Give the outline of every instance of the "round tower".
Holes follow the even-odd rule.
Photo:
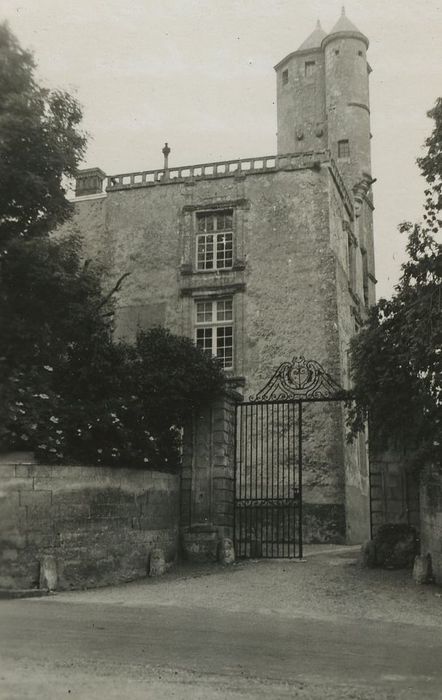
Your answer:
[[[325,100],[325,79],[324,56],[320,45],[326,35],[318,20],[316,28],[296,51],[289,54],[275,66],[277,82],[277,120],[278,124],[277,147],[278,154],[325,150],[327,146]]]
[[[324,53],[325,69],[325,95],[328,130],[328,147],[337,163],[349,191],[359,186],[362,181],[371,181],[370,137],[369,78],[370,68],[367,62],[366,53],[369,43],[368,39],[346,16],[343,7],[341,17],[331,31],[323,40],[321,46]]]

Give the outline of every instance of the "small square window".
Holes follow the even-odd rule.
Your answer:
[[[341,159],[349,158],[350,156],[349,141],[347,140],[342,140],[338,141],[338,158]]]
[[[287,69],[282,72],[282,84],[284,85],[288,83],[288,69]]]
[[[340,52],[339,49],[335,49],[334,53],[335,53],[336,56],[339,55]]]
[[[309,61],[305,62],[305,77],[309,77],[313,75],[316,69],[316,62],[314,61]]]
[[[364,51],[360,50],[359,49],[358,54],[360,57],[363,57],[363,52]]]

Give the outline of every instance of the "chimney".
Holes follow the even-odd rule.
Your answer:
[[[162,151],[164,158],[164,163],[163,167],[164,171],[164,179],[168,179],[169,177],[169,171],[168,158],[171,151],[169,147],[167,142],[166,142],[162,150]]]

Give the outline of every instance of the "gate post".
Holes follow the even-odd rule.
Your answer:
[[[196,414],[184,434],[182,483],[181,484],[181,531],[183,554],[187,559],[199,561],[217,561],[219,544],[223,538],[233,538],[234,516],[234,495],[235,405],[242,398],[235,391],[226,391],[209,406]]]

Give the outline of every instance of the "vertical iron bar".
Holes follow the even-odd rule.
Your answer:
[[[240,418],[240,453],[239,451],[240,459],[240,469],[239,492],[239,498],[241,502],[239,513],[239,543],[240,556],[242,556],[242,550],[243,528],[243,509],[242,505],[243,493],[243,472],[244,468],[243,461],[243,451],[244,453],[243,437],[244,433],[243,432],[243,406],[239,406],[240,410],[239,414]]]
[[[270,507],[271,515],[270,545],[271,548],[270,557],[273,557],[274,531],[274,507],[273,503],[274,493],[274,448],[275,438],[274,440],[275,432],[275,406],[271,403],[271,423],[272,445],[271,472],[270,496],[271,500],[271,509]]]
[[[253,453],[253,406],[250,406],[250,424],[249,429],[250,433],[249,446],[249,451],[250,455],[249,460],[249,479],[248,483],[249,491],[248,499],[250,505],[247,506],[248,521],[247,528],[249,543],[249,558],[251,555],[252,537],[251,533],[252,527],[252,507],[251,503],[252,495],[252,475]]]
[[[264,512],[262,504],[263,491],[264,453],[264,406],[262,405],[260,406],[261,416],[261,457],[260,461],[261,479],[260,477],[261,485],[261,489],[259,494],[260,502],[259,512],[261,521],[260,525],[261,535],[261,556],[264,556],[263,528],[263,524],[262,524]]]
[[[299,546],[299,559],[303,557],[303,536],[302,527],[303,525],[302,520],[303,516],[302,507],[302,439],[302,422],[303,416],[302,405],[302,401],[299,401],[298,418],[298,466],[299,470],[298,477],[298,487],[299,495],[298,514],[299,522],[298,526]]]
[[[280,469],[280,438],[279,434],[280,424],[279,408],[279,404],[277,404],[277,484],[276,486],[277,498],[279,501],[279,495],[280,489],[279,485]],[[276,546],[276,556],[279,557],[279,509],[277,506],[276,538],[277,539]]]
[[[288,404],[287,436],[287,494],[287,498],[290,499],[290,468],[291,448],[291,433],[290,429],[291,413],[291,404]],[[290,558],[290,508],[289,501],[287,501],[287,531],[288,551],[288,555]]]
[[[255,410],[255,478],[255,498],[254,519],[255,541],[255,546],[256,550],[255,557],[259,551],[258,544],[258,514],[259,512],[257,507],[258,489],[258,476],[259,454],[259,411],[260,405],[256,403]]]
[[[247,508],[246,504],[247,494],[247,472],[248,450],[248,443],[249,439],[247,419],[247,415],[248,407],[244,405],[243,418],[245,429],[244,454],[243,474],[244,482],[243,487],[244,491],[243,500],[244,498],[243,507],[243,515],[242,515],[244,530],[243,528],[242,546],[244,549],[244,556],[247,557]]]
[[[285,462],[287,454],[285,447],[285,404],[282,404],[282,498],[285,499]],[[282,505],[281,509],[282,525],[282,556],[285,557],[285,505]]]
[[[266,537],[266,557],[268,557],[268,544],[269,522],[269,507],[268,503],[269,485],[269,448],[270,444],[269,429],[269,418],[268,411],[269,407],[266,403],[266,489],[265,487],[266,495],[266,504],[265,508],[266,518],[266,525],[265,529]]]
[[[234,550],[237,551],[236,538],[236,522],[237,518],[236,511],[237,495],[236,493],[238,477],[238,473],[237,438],[238,420],[237,422],[238,410],[238,405],[235,405],[234,410],[234,470],[233,493],[233,536]]]

